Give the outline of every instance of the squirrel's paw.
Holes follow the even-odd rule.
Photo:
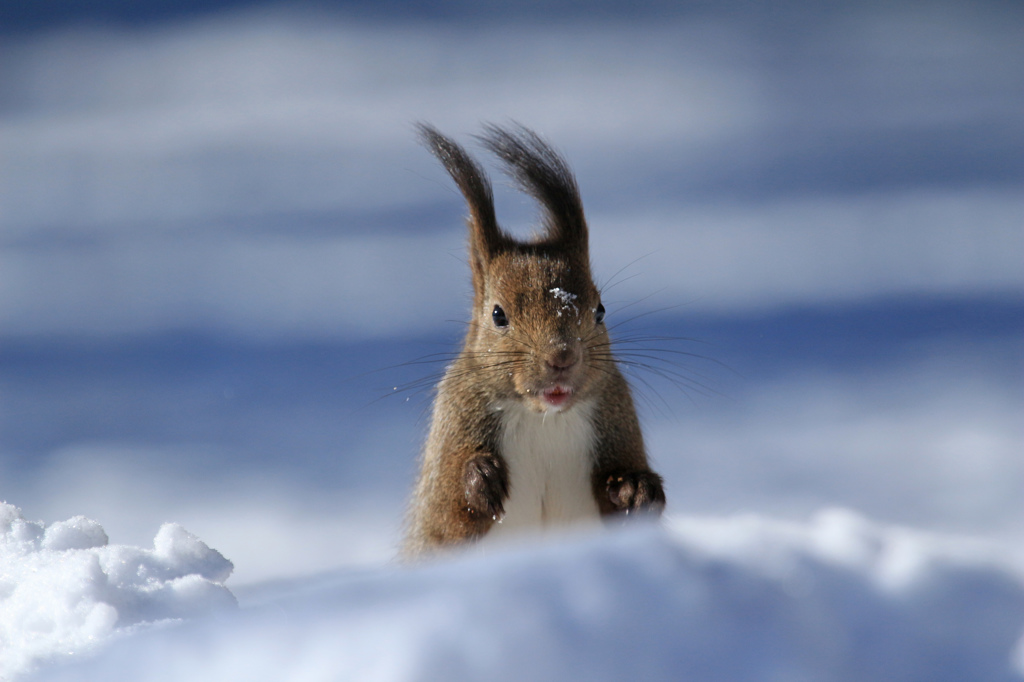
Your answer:
[[[466,501],[466,510],[472,515],[499,521],[504,514],[503,502],[508,497],[508,477],[507,470],[501,458],[493,455],[478,455],[466,463],[464,474]]]
[[[639,512],[647,513],[656,516],[661,514],[665,505],[665,497],[661,477],[655,472],[630,472],[613,474],[608,477],[606,484],[607,495],[615,510],[628,514]]]

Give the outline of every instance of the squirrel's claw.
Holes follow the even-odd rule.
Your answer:
[[[503,502],[508,496],[508,477],[507,470],[501,458],[493,455],[478,455],[466,463],[464,475],[466,502],[466,510],[473,516],[500,520],[504,514]]]
[[[615,509],[619,512],[627,514],[635,512],[644,512],[657,516],[661,514],[665,505],[665,496],[661,477],[653,471],[611,474],[606,481],[606,491],[609,499]]]

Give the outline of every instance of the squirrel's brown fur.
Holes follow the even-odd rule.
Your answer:
[[[565,161],[534,133],[520,126],[510,130],[489,125],[480,141],[501,160],[519,187],[539,201],[544,211],[543,233],[533,241],[519,241],[502,230],[496,221],[491,187],[486,175],[462,147],[425,124],[418,127],[425,145],[444,165],[469,204],[469,253],[474,293],[472,318],[461,352],[438,385],[431,426],[412,503],[403,554],[408,557],[483,537],[503,515],[510,496],[516,494],[509,468],[517,466],[502,450],[513,411],[541,438],[548,424],[586,414],[580,441],[588,445],[578,456],[585,460],[595,517],[641,510],[660,513],[665,501],[660,477],[649,468],[631,393],[613,358],[599,294],[590,274],[588,231],[576,182]],[[561,495],[554,480],[544,495]]]

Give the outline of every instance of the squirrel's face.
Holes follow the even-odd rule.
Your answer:
[[[588,230],[576,181],[564,159],[533,132],[519,126],[512,130],[489,125],[480,141],[501,160],[518,186],[539,201],[543,210],[542,229],[533,240],[524,242],[503,231],[497,223],[490,183],[480,166],[457,144],[426,124],[420,126],[421,137],[458,185],[469,206],[469,260],[473,278],[475,311],[459,367],[445,376],[452,390],[460,382],[471,382],[491,400],[514,400],[538,412],[564,411],[598,393],[615,372],[599,293],[591,278],[588,253]]]
[[[604,311],[597,289],[591,280],[587,262],[555,256],[511,252],[495,258],[489,265],[481,304],[474,314],[475,338],[470,350],[475,362],[498,380],[503,398],[518,400],[534,411],[542,412],[567,410],[594,392],[603,376],[601,365],[611,361],[608,335],[603,323]]]

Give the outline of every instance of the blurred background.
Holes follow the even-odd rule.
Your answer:
[[[1020,543],[1024,536],[1024,7],[1014,1],[809,3],[596,1],[552,3],[188,0],[43,0],[0,5],[0,497],[48,523],[83,514],[101,522],[114,543],[149,545],[161,521],[178,521],[236,563],[232,586],[391,559],[429,414],[430,386],[444,362],[414,362],[457,347],[470,306],[462,202],[439,165],[416,143],[413,122],[426,120],[471,147],[482,122],[517,120],[537,130],[565,154],[577,172],[591,228],[592,257],[614,335],[651,360],[631,373],[655,466],[666,476],[671,515],[755,512],[800,519],[823,507],[846,506],[877,520]],[[499,217],[512,232],[527,234],[536,209],[496,174]]]

